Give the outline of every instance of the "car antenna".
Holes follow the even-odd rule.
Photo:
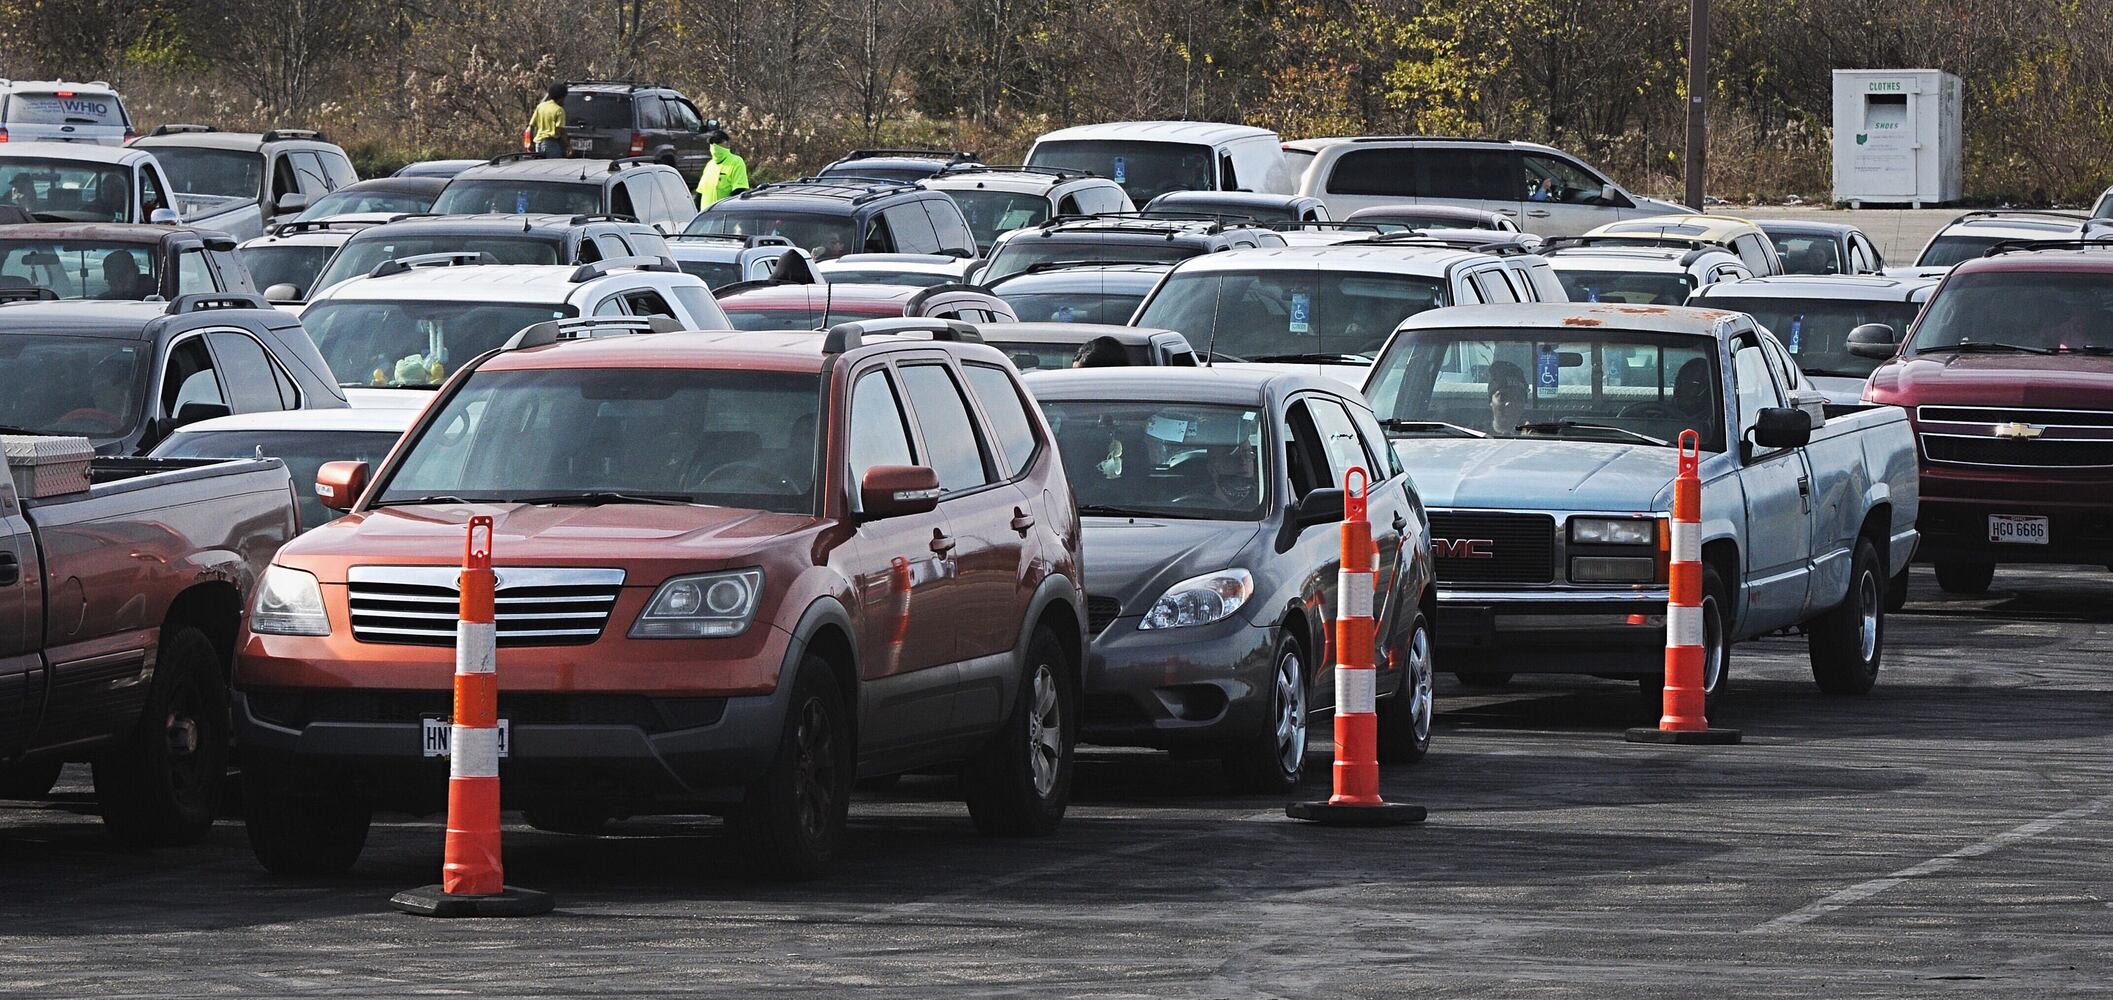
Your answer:
[[[1223,285],[1222,277],[1217,292],[1213,297],[1213,312],[1210,336],[1206,346],[1204,361],[1204,367],[1213,367],[1216,358],[1215,349],[1215,340],[1219,330],[1219,318],[1222,305]],[[1166,283],[1163,277],[1161,284]]]

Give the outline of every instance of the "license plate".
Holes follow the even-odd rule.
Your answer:
[[[450,720],[429,717],[422,719],[422,756],[427,757],[444,757],[448,755],[451,731]],[[497,740],[498,756],[504,758],[509,757],[510,729],[508,720],[500,719],[497,723],[498,736]]]
[[[591,151],[593,144],[592,139],[576,139],[570,140],[570,148],[575,151]]]
[[[1989,516],[1989,539],[1990,543],[2007,544],[2049,545],[2049,521],[2048,517],[1993,514]]]

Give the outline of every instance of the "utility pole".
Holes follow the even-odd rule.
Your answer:
[[[1708,86],[1709,36],[1709,0],[1691,0],[1691,18],[1687,74],[1687,111],[1685,145],[1685,201],[1689,207],[1699,212],[1703,207],[1706,159],[1706,95]]]

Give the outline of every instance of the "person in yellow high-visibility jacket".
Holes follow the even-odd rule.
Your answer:
[[[730,149],[728,134],[714,122],[708,123],[711,160],[703,172],[696,188],[700,210],[709,208],[713,203],[749,189],[750,185],[745,160]]]

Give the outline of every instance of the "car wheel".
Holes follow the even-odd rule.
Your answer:
[[[1508,686],[1514,675],[1509,672],[1481,672],[1475,673],[1455,672],[1454,676],[1461,685],[1466,687],[1495,689]]]
[[[1703,592],[1702,613],[1704,636],[1704,669],[1705,715],[1716,716],[1730,674],[1731,646],[1725,609],[1729,607],[1727,592],[1715,568],[1705,563],[1703,570]],[[1662,669],[1657,673],[1639,678],[1639,691],[1646,709],[1654,719],[1661,716],[1663,705],[1664,676]]]
[[[1940,561],[1935,564],[1935,573],[1941,589],[1948,593],[1968,595],[1984,594],[1992,584],[1995,568],[1992,562]]]
[[[1402,678],[1397,692],[1377,706],[1378,741],[1377,760],[1383,764],[1409,764],[1422,759],[1429,750],[1435,711],[1432,681],[1434,672],[1431,634],[1426,620],[1420,613],[1412,624]]]
[[[548,832],[585,836],[594,836],[603,832],[612,818],[606,810],[578,805],[558,805],[552,804],[524,809],[523,818],[533,828]]]
[[[1834,695],[1860,695],[1869,692],[1877,679],[1883,647],[1886,580],[1875,547],[1867,540],[1859,540],[1854,550],[1848,591],[1842,603],[1818,617],[1807,626],[1808,652],[1814,679],[1822,692]]]
[[[1910,575],[1908,567],[1904,566],[1887,583],[1885,608],[1888,613],[1899,612],[1904,608],[1908,600],[1910,584]]]
[[[118,840],[133,846],[172,846],[197,843],[211,828],[220,785],[225,776],[231,724],[225,674],[216,649],[201,631],[186,626],[166,631],[157,653],[151,686],[139,720],[123,740],[93,762],[94,783],[105,825]]]
[[[272,875],[291,878],[337,876],[349,871],[361,854],[372,821],[371,803],[346,782],[325,782],[325,789],[312,780],[296,781],[292,775],[282,776],[269,766],[245,762],[243,799],[246,833],[255,858]],[[300,793],[285,791],[296,786],[306,790]]]
[[[1287,630],[1283,630],[1275,647],[1268,685],[1264,728],[1227,752],[1222,762],[1228,779],[1239,792],[1284,792],[1295,788],[1304,781],[1307,752],[1309,706],[1307,696],[1308,675],[1302,643]]]
[[[42,799],[49,795],[61,775],[65,763],[62,759],[33,764],[19,764],[0,767],[0,799]]]
[[[821,874],[833,859],[844,839],[853,774],[854,747],[843,695],[824,660],[811,655],[804,658],[793,681],[792,696],[774,762],[765,775],[752,785],[729,823],[748,861],[771,877],[788,880],[807,879]]]
[[[976,828],[987,836],[1043,836],[1055,831],[1068,806],[1079,717],[1075,668],[1053,631],[1038,626],[1029,642],[1022,688],[1013,710],[990,745],[970,761],[963,774],[965,800]]]

